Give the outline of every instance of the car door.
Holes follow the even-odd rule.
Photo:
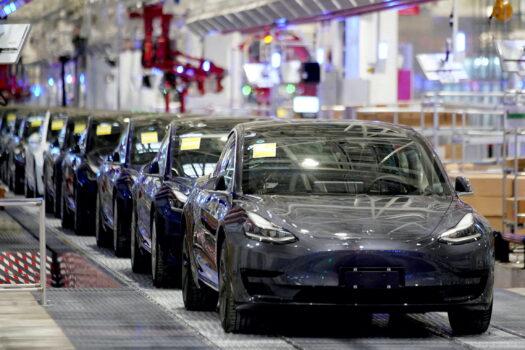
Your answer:
[[[222,220],[225,214],[231,206],[232,194],[234,182],[235,165],[236,157],[236,149],[235,134],[231,134],[229,139],[225,146],[209,184],[201,193],[201,201],[199,201],[199,211],[200,225],[202,229],[201,234],[195,235],[196,245],[199,247],[197,255],[200,255],[197,260],[202,278],[215,286],[218,286],[216,252],[217,242],[217,238]],[[216,188],[217,181],[224,181],[221,189]]]
[[[113,153],[104,164],[104,169],[103,173],[104,175],[101,179],[101,186],[103,190],[102,198],[103,202],[103,207],[102,209],[104,214],[107,219],[108,224],[113,225],[113,200],[114,186],[122,170],[122,166],[125,164],[126,158],[126,153],[127,141],[129,134],[129,122],[125,130],[122,134],[118,146]]]
[[[168,153],[170,138],[168,133],[161,144],[161,146],[157,155],[150,164],[147,173],[142,179],[142,183],[139,190],[137,204],[138,226],[143,240],[144,246],[147,250],[151,250],[151,228],[152,204],[158,191],[161,187],[163,178],[166,171],[166,162]]]

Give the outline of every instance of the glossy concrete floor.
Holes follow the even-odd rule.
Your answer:
[[[158,289],[152,286],[150,276],[133,274],[128,259],[115,258],[109,250],[97,248],[94,237],[80,237],[69,231],[61,230],[59,220],[47,217],[48,246],[52,264],[57,264],[62,274],[51,274],[53,284],[61,288],[52,288],[49,293],[49,305],[45,310],[75,348],[141,347],[251,349],[461,349],[525,349],[525,297],[522,290],[497,290],[493,322],[488,332],[480,336],[453,337],[445,314],[433,313],[422,315],[411,315],[391,320],[388,315],[375,315],[370,323],[353,322],[350,314],[326,314],[276,315],[271,319],[265,319],[261,334],[249,335],[225,334],[220,327],[217,314],[213,312],[189,312],[184,309],[180,290]],[[18,245],[13,240],[12,234],[2,234],[4,230],[0,224],[0,247],[27,249],[27,237],[37,234],[36,209],[9,209],[4,217],[12,227],[22,223],[24,229],[17,232],[24,237]],[[2,236],[10,237],[7,244],[2,243]]]

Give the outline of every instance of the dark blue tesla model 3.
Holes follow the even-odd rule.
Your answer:
[[[278,307],[346,307],[362,312],[416,312],[447,311],[452,328],[456,334],[475,334],[484,332],[490,324],[493,296],[494,253],[492,231],[487,221],[458,197],[471,191],[467,179],[458,177],[453,187],[438,157],[424,138],[411,129],[388,124],[356,122],[293,122],[280,124],[257,122],[238,125],[230,135],[217,166],[211,175],[197,180],[184,208],[185,235],[183,245],[183,298],[187,309],[215,309],[218,300],[222,326],[226,332],[244,332],[256,326],[257,311]]]
[[[73,228],[76,234],[81,235],[93,234],[95,230],[95,216],[97,183],[96,181],[99,168],[103,161],[117,146],[126,123],[128,116],[120,114],[103,114],[89,117],[86,128],[80,136],[77,144],[67,151],[62,162],[62,209],[61,218],[63,228]]]
[[[215,118],[194,118],[172,121],[158,153],[150,163],[144,166],[133,188],[134,205],[132,223],[131,264],[134,272],[144,272],[151,269],[153,281],[156,287],[181,285],[181,245],[182,239],[181,216],[183,206],[196,178],[208,174],[213,171],[229,132],[236,124],[254,119],[213,117]]]
[[[112,245],[116,257],[129,256],[130,252],[130,238],[132,202],[131,190],[135,180],[142,166],[152,160],[159,150],[161,141],[165,136],[168,124],[176,117],[172,115],[156,116],[151,115],[131,119],[123,133],[116,149],[101,166],[97,179],[98,186],[96,207],[96,237],[98,246]]]

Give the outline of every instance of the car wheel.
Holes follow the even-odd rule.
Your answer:
[[[73,219],[72,215],[67,207],[65,202],[65,198],[62,198],[61,205],[61,226],[66,229],[71,229],[73,226]]]
[[[74,218],[74,230],[76,234],[80,236],[84,236],[88,234],[90,225],[87,219],[87,214],[86,216],[87,211],[84,207],[84,203],[83,199],[78,190],[75,190],[75,209],[76,207]]]
[[[448,312],[449,321],[452,329],[455,335],[475,335],[484,333],[488,328],[490,324],[492,312],[492,302],[490,306],[487,310],[477,310],[457,309]]]
[[[113,203],[113,244],[114,254],[118,257],[129,257],[130,252],[130,248],[129,239],[125,233],[123,229],[124,222],[120,214],[120,207],[116,198]]]
[[[151,240],[151,262],[152,280],[155,287],[160,288],[173,286],[176,277],[173,275],[168,263],[168,254],[164,246],[160,242],[159,238],[163,233],[158,231],[157,219],[152,217]]]
[[[199,286],[196,285],[192,271],[190,261],[190,256],[187,250],[186,240],[183,244],[182,273],[182,288],[183,300],[185,308],[190,311],[215,311],[217,306],[218,298],[218,293],[207,286],[202,284]]]
[[[255,319],[252,314],[238,310],[235,304],[231,279],[228,272],[227,265],[227,248],[225,242],[220,252],[219,283],[219,314],[223,330],[228,333],[243,333],[253,328],[255,323]]]
[[[137,237],[138,233],[137,226],[137,220],[136,215],[134,209],[132,210],[131,231],[131,261],[132,271],[135,273],[147,273],[147,266],[148,266],[146,258],[139,246],[139,243]]]
[[[54,214],[56,218],[61,218],[62,212],[62,201],[60,200],[62,197],[62,189],[61,185],[59,181],[55,179],[54,185],[55,185],[54,206]]]
[[[26,198],[33,198],[35,197],[34,192],[30,189],[26,179],[25,184],[25,189],[24,193]]]
[[[48,190],[47,187],[44,187],[44,192],[45,206],[45,210],[47,214],[55,213],[54,212],[54,204],[52,200]]]
[[[104,247],[108,247],[109,245],[109,234],[105,228],[105,227],[102,221],[101,216],[100,210],[101,210],[100,198],[97,193],[96,203],[95,216],[95,234],[97,246],[102,248]]]
[[[19,195],[24,194],[24,187],[25,181],[22,179],[17,178],[16,173],[15,174],[13,177],[14,186],[13,184],[14,189],[14,193]]]

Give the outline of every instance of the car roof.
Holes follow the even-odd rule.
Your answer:
[[[293,120],[271,119],[272,120],[256,121],[240,124],[236,126],[245,132],[266,130],[267,131],[275,130],[279,128],[296,128],[302,126],[310,126],[313,128],[326,129],[341,126],[342,131],[347,131],[353,127],[357,127],[361,129],[367,129],[371,130],[384,129],[383,132],[387,132],[391,134],[400,134],[408,137],[413,135],[416,132],[412,128],[400,125],[376,121],[343,120],[339,121],[323,120]]]
[[[248,123],[258,119],[255,117],[242,117],[220,116],[208,116],[206,117],[185,117],[172,121],[171,124],[177,128],[189,127],[198,126],[194,123],[205,123],[208,125],[212,125],[216,126],[232,124],[232,128],[238,124],[243,123]]]

